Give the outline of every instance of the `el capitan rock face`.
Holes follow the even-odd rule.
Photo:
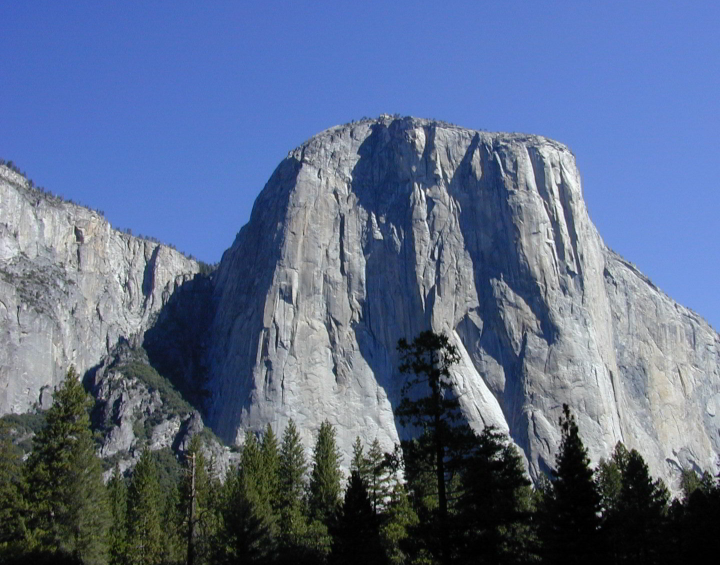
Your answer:
[[[356,435],[389,448],[399,439],[393,412],[402,384],[395,343],[429,328],[450,335],[463,354],[453,382],[470,423],[477,428],[490,423],[507,430],[526,454],[532,476],[552,466],[560,437],[557,424],[563,402],[571,405],[594,460],[609,453],[618,440],[643,452],[654,473],[669,478],[680,466],[712,467],[719,451],[720,391],[718,336],[707,323],[663,294],[632,266],[607,248],[589,219],[573,154],[563,145],[539,136],[477,132],[433,121],[383,117],[328,129],[289,154],[276,170],[255,204],[252,216],[224,256],[215,280],[216,313],[209,338],[209,422],[225,440],[240,440],[242,429],[260,429],[270,422],[280,431],[291,416],[309,438],[325,418],[337,426],[339,442],[347,453]]]
[[[242,441],[244,429],[260,430],[270,423],[278,434],[293,417],[309,447],[323,419],[335,424],[346,466],[356,435],[390,450],[403,434],[393,416],[404,378],[398,372],[397,341],[429,328],[449,335],[463,356],[454,373],[454,386],[471,426],[495,425],[507,431],[524,451],[533,477],[553,466],[560,437],[557,422],[564,402],[571,406],[594,461],[609,454],[618,440],[641,451],[655,474],[671,480],[682,467],[714,468],[720,448],[720,337],[703,319],[668,298],[632,265],[607,248],[589,219],[573,154],[563,145],[539,136],[477,132],[434,121],[384,116],[326,130],[290,153],[278,167],[257,200],[252,215],[212,277],[196,277],[200,266],[172,249],[116,231],[96,212],[33,192],[24,178],[0,166],[0,413],[21,412],[47,400],[71,363],[81,372],[101,366],[93,383],[106,422],[114,421],[103,450],[130,453],[137,443],[132,426],[163,403],[112,368],[122,338],[147,349],[149,363],[199,400],[209,393],[205,409],[209,425],[228,442]],[[176,443],[189,423],[170,414],[155,428],[169,431],[158,444]]]

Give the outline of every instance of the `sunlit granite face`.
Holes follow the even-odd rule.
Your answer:
[[[80,374],[99,363],[121,337],[128,337],[145,331],[176,288],[198,271],[198,264],[170,248],[114,230],[100,214],[30,188],[25,178],[0,165],[0,414],[27,411],[36,403],[46,404],[51,390],[63,379],[69,366],[73,365]]]
[[[655,474],[668,478],[682,466],[712,467],[719,447],[715,403],[720,411],[717,334],[698,316],[670,300],[632,266],[607,248],[588,217],[573,154],[563,145],[539,136],[478,132],[428,120],[383,117],[329,129],[290,153],[277,169],[256,202],[250,222],[244,227],[220,264],[215,291],[217,311],[210,341],[210,424],[228,441],[239,439],[244,428],[260,429],[270,422],[280,432],[290,417],[303,429],[307,443],[325,418],[337,426],[339,442],[347,454],[356,435],[389,448],[403,435],[392,416],[402,382],[395,343],[428,328],[451,335],[464,359],[455,371],[454,384],[470,423],[476,428],[492,424],[509,431],[526,456],[533,477],[552,466],[560,437],[557,424],[563,402],[576,413],[583,437],[594,460],[609,454],[618,440],[643,452]]]
[[[404,379],[398,372],[397,341],[429,328],[450,335],[463,359],[453,372],[453,384],[470,424],[477,429],[490,424],[507,431],[523,451],[533,478],[552,467],[560,438],[557,422],[564,402],[571,406],[593,461],[609,454],[618,440],[642,453],[654,474],[672,482],[682,467],[715,470],[720,424],[719,336],[706,322],[662,293],[633,266],[607,248],[589,219],[573,154],[563,145],[539,136],[479,132],[428,120],[383,116],[327,130],[296,149],[280,164],[258,198],[251,217],[201,294],[175,292],[198,272],[198,264],[167,247],[113,230],[105,219],[90,210],[36,193],[20,175],[0,166],[0,413],[25,411],[36,403],[44,404],[71,363],[80,373],[102,362],[119,341],[167,323],[154,345],[168,343],[166,359],[178,358],[187,382],[200,366],[208,393],[207,421],[226,441],[241,442],[246,429],[261,431],[269,422],[279,435],[293,417],[308,448],[323,419],[334,424],[347,467],[355,436],[389,449],[404,436],[393,415]],[[109,453],[130,449],[137,412],[154,398],[140,393],[122,398],[128,415],[102,448]],[[119,376],[105,370],[99,377],[96,394],[106,404],[124,389]],[[156,432],[158,445],[176,442],[189,423],[170,419]]]

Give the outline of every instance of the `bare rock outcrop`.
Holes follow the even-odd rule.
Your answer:
[[[479,132],[428,120],[384,117],[329,129],[296,149],[280,164],[258,198],[249,221],[224,256],[216,276],[215,297],[217,307],[209,342],[210,425],[227,441],[239,441],[245,428],[260,430],[270,422],[279,432],[292,417],[304,432],[307,443],[325,418],[337,426],[339,442],[347,454],[356,435],[389,449],[401,434],[392,415],[403,380],[398,372],[397,341],[429,328],[450,334],[463,355],[453,380],[469,422],[476,428],[492,424],[508,431],[524,452],[533,477],[553,466],[560,437],[557,422],[564,402],[577,414],[582,434],[594,461],[610,452],[618,440],[641,451],[655,474],[670,480],[679,467],[712,468],[719,452],[720,392],[719,335],[697,315],[673,302],[632,266],[607,248],[588,216],[574,155],[563,145],[540,136]]]
[[[182,460],[182,456],[190,446],[192,438],[199,435],[201,447],[217,476],[224,479],[230,466],[237,463],[238,455],[222,444],[212,432],[206,429],[201,414],[185,401],[169,380],[160,375],[150,364],[147,354],[137,338],[133,344],[122,339],[109,355],[105,356],[102,363],[93,374],[88,386],[96,401],[92,416],[93,427],[102,439],[98,454],[122,472],[133,468],[145,448],[155,451],[166,449],[171,451]],[[106,480],[113,473],[111,469],[106,472]]]
[[[0,414],[25,412],[34,405],[46,405],[54,388],[65,376],[68,366],[73,365],[81,374],[97,364],[115,345],[120,337],[128,337],[145,331],[150,327],[159,311],[178,287],[198,272],[198,264],[169,247],[114,230],[99,213],[32,189],[25,178],[0,165],[0,329]]]

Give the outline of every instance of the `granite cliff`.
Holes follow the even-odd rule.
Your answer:
[[[186,407],[159,410],[174,404],[169,396],[162,401],[140,377],[150,364],[191,398],[217,434],[230,443],[241,443],[245,430],[260,430],[270,423],[279,434],[291,417],[296,421],[308,446],[323,419],[335,424],[341,449],[348,455],[356,435],[390,449],[403,434],[392,415],[404,380],[398,372],[397,341],[429,328],[449,335],[463,356],[452,383],[470,424],[477,429],[491,424],[507,431],[524,451],[532,477],[552,467],[560,437],[557,424],[563,402],[571,405],[593,460],[607,455],[618,440],[641,451],[655,475],[672,481],[680,468],[713,469],[720,449],[720,337],[703,319],[666,296],[631,264],[608,249],[589,218],[573,154],[564,145],[540,136],[479,132],[425,119],[382,117],[328,129],[291,152],[278,167],[257,199],[249,224],[243,227],[212,277],[196,277],[199,265],[169,248],[115,231],[93,211],[37,195],[20,176],[0,167],[0,413],[19,412],[45,402],[70,363],[86,372],[98,402],[96,415],[106,428],[103,454],[131,453],[142,435],[151,445],[176,447],[203,428],[199,414]]]
[[[453,380],[469,422],[477,429],[490,423],[508,431],[525,453],[533,477],[552,466],[560,438],[557,423],[563,402],[573,407],[593,460],[608,454],[618,440],[643,452],[654,473],[669,480],[680,467],[713,468],[720,445],[719,335],[697,315],[669,299],[632,265],[608,249],[589,218],[573,154],[563,145],[539,136],[479,132],[432,121],[384,117],[332,128],[298,147],[280,164],[258,198],[251,217],[219,264],[215,289],[216,312],[210,335],[209,424],[228,441],[241,441],[242,429],[260,429],[269,422],[281,430],[291,416],[307,434],[327,418],[337,426],[340,443],[347,452],[356,435],[389,448],[401,434],[392,415],[403,379],[397,370],[396,342],[428,328],[449,334],[463,355]]]
[[[53,389],[64,377],[69,366],[73,364],[80,375],[98,364],[122,338],[128,338],[149,329],[175,290],[199,271],[197,262],[166,246],[112,229],[108,221],[98,213],[34,189],[24,177],[0,165],[0,352],[0,414],[25,412],[35,404],[47,407]]]

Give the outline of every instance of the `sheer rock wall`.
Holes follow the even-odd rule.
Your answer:
[[[98,364],[121,337],[128,337],[148,329],[159,311],[177,287],[198,272],[198,264],[171,248],[117,231],[98,213],[30,188],[27,179],[0,165],[0,414],[25,412],[36,403],[47,406],[53,389],[64,377],[70,364],[81,374]]]
[[[339,442],[346,455],[356,435],[390,448],[401,434],[392,415],[403,379],[398,370],[397,341],[429,328],[451,335],[464,360],[455,370],[454,386],[470,423],[477,428],[492,424],[508,431],[525,453],[533,477],[552,466],[560,438],[557,422],[564,402],[572,407],[593,460],[608,455],[618,440],[643,452],[654,473],[669,479],[679,467],[713,468],[719,448],[720,383],[717,333],[697,315],[673,302],[632,266],[607,248],[589,218],[574,157],[564,145],[539,136],[478,132],[432,121],[383,117],[328,129],[290,153],[276,170],[256,202],[251,218],[224,256],[215,281],[216,314],[210,338],[210,425],[228,441],[241,441],[243,428],[259,430],[270,422],[279,432],[292,417],[304,432],[307,443],[325,418],[337,427]]]
[[[243,227],[214,275],[170,299],[175,290],[198,273],[198,265],[172,249],[113,230],[102,215],[32,190],[24,178],[0,166],[0,413],[28,411],[34,404],[46,405],[71,363],[81,372],[103,363],[121,338],[129,339],[150,329],[153,358],[187,386],[193,378],[210,393],[206,407],[210,426],[226,441],[241,443],[246,429],[261,431],[269,422],[278,434],[293,417],[309,448],[323,419],[335,424],[346,465],[356,435],[390,450],[403,434],[393,415],[404,379],[398,372],[397,341],[429,328],[450,335],[463,356],[452,377],[466,416],[476,430],[491,424],[507,431],[523,450],[533,477],[553,466],[560,437],[557,423],[564,402],[570,404],[594,462],[609,454],[618,440],[641,451],[655,475],[672,481],[680,468],[714,469],[720,446],[720,336],[702,319],[666,296],[632,265],[607,248],[589,218],[574,157],[564,145],[539,136],[478,132],[434,121],[384,116],[324,131],[290,153],[278,167],[257,200],[249,223]],[[132,450],[133,439],[118,417],[117,446]],[[97,389],[98,399],[114,406],[113,399]]]

